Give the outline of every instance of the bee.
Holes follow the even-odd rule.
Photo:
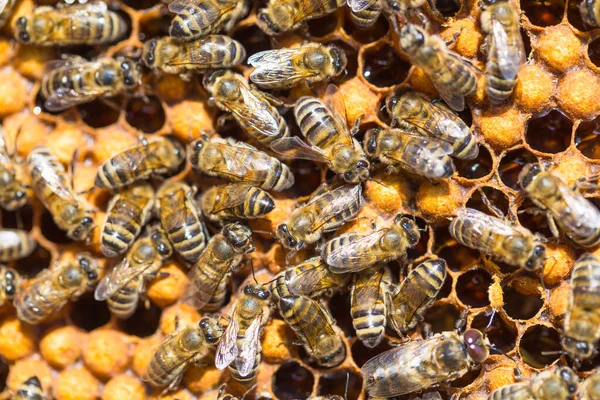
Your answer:
[[[578,400],[600,400],[600,372],[596,372],[589,376],[581,383],[580,388],[578,395]]]
[[[275,107],[270,103],[271,99],[265,94],[249,86],[246,80],[241,74],[228,70],[218,70],[205,75],[203,79],[204,88],[210,93],[214,102],[221,110],[231,113],[241,127],[253,138],[265,146],[269,146],[277,139],[290,136],[289,128],[286,122],[281,116]]]
[[[514,225],[502,219],[490,216],[475,209],[466,208],[458,211],[458,215],[451,222],[449,229],[451,236],[463,245],[481,252],[507,264],[524,268],[531,271],[539,270],[545,261],[546,249],[540,240],[526,228]]]
[[[250,76],[250,80],[261,88],[272,89],[284,89],[289,88],[301,82],[310,84],[331,79],[342,75],[346,70],[347,60],[344,50],[335,45],[327,46],[317,43],[309,43],[297,48],[284,48],[259,52],[253,55],[248,59],[248,63],[255,68]]]
[[[164,231],[155,225],[149,229],[148,235],[135,241],[127,253],[125,258],[102,279],[95,290],[94,296],[97,301],[106,301],[111,312],[120,319],[127,319],[136,311],[139,300],[144,290],[145,282],[156,278],[164,260],[171,256],[172,248]]]
[[[346,4],[346,0],[269,0],[267,6],[259,10],[257,16],[257,23],[260,29],[270,36],[278,35],[301,28],[307,30],[307,21],[327,15],[332,13]]]
[[[392,278],[390,270],[386,266],[381,268],[372,268],[364,270],[354,274],[354,281],[351,290],[351,312],[352,322],[358,337],[366,347],[372,348],[378,345],[381,341],[385,332],[387,308],[388,306],[385,293],[390,287]]]
[[[274,296],[282,317],[302,342],[305,350],[320,366],[329,368],[338,365],[346,358],[346,348],[339,334],[336,330],[334,320],[325,306],[306,296],[292,294],[286,286],[284,276],[279,276],[275,283]]]
[[[167,337],[154,354],[148,367],[144,380],[154,387],[159,387],[168,386],[166,390],[172,390],[177,387],[187,366],[191,363],[200,364],[203,358],[209,354],[210,349],[214,347],[220,339],[223,333],[223,329],[214,318],[205,317],[200,320],[197,326],[191,326],[180,329],[173,334]]]
[[[95,180],[95,186],[104,189],[114,190],[130,184],[137,181],[174,173],[185,162],[186,156],[184,147],[178,142],[174,140],[162,137],[157,137],[147,143],[144,139],[141,144],[119,153],[103,163],[99,168]]]
[[[0,2],[0,28],[4,26],[9,19],[13,12],[15,8],[17,1],[18,0],[4,0]]]
[[[600,3],[596,0],[584,0],[579,5],[580,14],[584,23],[590,27],[600,27]]]
[[[12,398],[14,400],[46,400],[47,398],[46,394],[38,377],[36,376],[32,376],[22,383],[17,390],[15,394]]]
[[[377,21],[383,10],[382,3],[378,0],[347,0],[347,4],[351,11],[350,12],[351,19],[354,24],[361,29],[366,29],[372,26]]]
[[[95,226],[95,212],[91,205],[81,196],[73,191],[72,180],[68,176],[63,166],[55,155],[47,148],[43,146],[38,146],[31,151],[27,159],[27,164],[31,178],[32,188],[35,194],[52,216],[55,223],[58,227],[66,232],[69,238],[80,241],[89,237]]]
[[[101,240],[101,252],[107,257],[115,257],[126,252],[141,232],[143,226],[149,221],[154,202],[154,190],[150,184],[146,183],[141,183],[125,188],[113,197],[108,205],[106,219],[102,229]]]
[[[332,190],[324,183],[313,193],[307,203],[295,209],[287,219],[276,227],[275,236],[284,247],[296,251],[319,240],[324,232],[333,231],[357,215],[363,205],[362,188],[359,184],[347,184]]]
[[[201,138],[191,143],[188,148],[188,155],[191,166],[200,172],[208,175],[225,179],[235,182],[242,182],[268,190],[281,191],[292,187],[295,181],[293,174],[287,165],[250,145],[232,138],[221,139],[216,137],[210,138],[204,134]]]
[[[4,209],[10,211],[14,211],[24,206],[27,201],[27,187],[23,182],[23,172],[19,165],[15,161],[16,147],[13,149],[12,154],[9,153],[7,145],[7,136],[5,131],[0,126],[0,206]]]
[[[420,233],[419,228],[413,220],[399,213],[390,225],[367,234],[357,233],[349,233],[338,236],[327,242],[322,251],[321,256],[329,266],[330,271],[334,273],[345,273],[359,271],[377,263],[386,263],[405,256],[407,249],[414,247],[420,239]]]
[[[296,158],[301,158],[325,163],[331,171],[341,176],[346,182],[353,183],[362,182],[368,178],[370,165],[359,143],[352,135],[358,131],[358,119],[351,133],[347,128],[345,108],[343,97],[334,85],[330,85],[327,90],[327,105],[317,98],[304,96],[297,100],[294,110],[295,117],[299,127],[309,144],[296,137],[284,137],[272,143],[271,148],[279,153]],[[343,110],[342,115],[338,114],[337,110]]]
[[[212,33],[223,31],[228,32],[234,27],[236,23],[247,15],[249,6],[247,0],[203,0],[199,1],[183,0],[176,0],[168,4],[169,11],[177,14],[172,21],[169,30],[169,35],[177,39],[190,40],[194,40]]]
[[[88,253],[80,253],[73,259],[63,260],[52,268],[44,269],[25,287],[20,290],[15,297],[13,303],[18,317],[21,321],[33,325],[38,324],[66,305],[68,301],[77,301],[82,294],[93,289],[99,278],[100,268],[97,260]]]
[[[12,268],[7,267],[3,265],[0,265],[0,307],[12,301],[15,296],[20,289],[20,276],[18,272]]]
[[[519,25],[519,11],[507,0],[483,0],[483,9],[481,15],[481,26],[486,35],[484,48],[487,54],[486,73],[486,92],[491,103],[498,104],[510,97],[516,84],[518,72],[525,61],[525,51]]]
[[[361,369],[362,374],[365,378],[366,392],[372,397],[388,398],[419,391],[430,388],[434,385],[451,381],[461,377],[471,370],[476,368],[487,359],[489,352],[483,334],[475,329],[468,329],[462,335],[453,331],[437,334],[428,339],[411,341],[377,355],[365,363]]]
[[[249,227],[240,223],[231,223],[224,226],[221,233],[214,235],[210,240],[200,258],[188,275],[190,283],[185,298],[199,310],[209,305],[210,310],[219,308],[224,302],[230,275],[241,264],[244,254],[249,254],[255,250],[251,236],[252,232]]]
[[[147,67],[159,70],[171,74],[181,74],[188,70],[204,71],[211,68],[229,68],[239,64],[246,58],[246,52],[243,46],[238,42],[225,35],[211,35],[189,42],[182,42],[173,37],[166,37],[150,40],[144,43],[142,58]]]
[[[243,183],[233,183],[233,184],[214,186],[202,194],[199,201],[200,207],[203,213],[209,220],[217,222],[230,219],[248,219],[261,218],[272,211],[275,207],[274,199],[265,191],[259,188]]]
[[[398,167],[431,180],[447,179],[454,174],[455,168],[450,156],[453,152],[452,146],[446,142],[429,137],[422,136],[398,129],[389,129],[373,128],[366,131],[363,145],[367,155],[372,158],[377,158],[382,162],[388,165],[388,173],[397,172]]]
[[[415,267],[402,282],[394,293],[387,293],[388,298],[389,310],[388,315],[392,326],[397,333],[401,336],[406,332],[412,329],[419,323],[423,321],[425,312],[433,303],[440,290],[446,278],[446,271],[447,265],[444,259],[426,260]]]
[[[126,57],[110,58],[104,57],[91,62],[79,56],[71,56],[49,62],[47,68],[49,72],[44,77],[41,84],[41,93],[45,100],[44,105],[45,109],[54,112],[61,111],[73,106],[89,102],[102,97],[110,97],[131,89],[140,84],[141,80],[141,74],[135,61]]]
[[[0,262],[7,262],[24,258],[29,256],[33,252],[37,245],[37,244],[31,235],[27,231],[16,229],[6,229],[0,228]]]
[[[489,395],[488,400],[565,400],[574,399],[579,386],[579,378],[570,367],[561,367],[553,370],[542,371],[529,380],[503,386],[495,390]]]
[[[564,231],[568,239],[582,247],[592,247],[600,243],[600,211],[580,193],[572,189],[560,178],[550,171],[544,171],[540,164],[528,164],[522,170],[518,177],[519,184],[536,206],[547,213],[551,229],[554,235],[559,236],[555,223]]]
[[[94,1],[84,4],[62,5],[57,8],[46,6],[35,7],[29,15],[21,17],[17,20],[14,29],[14,36],[17,41],[26,44],[32,44],[44,46],[60,46],[105,44],[117,41],[125,35],[127,28],[127,22],[118,14],[109,10],[104,2]]]
[[[215,358],[215,365],[220,371],[229,365],[230,375],[239,382],[246,383],[255,380],[261,359],[261,349],[260,338],[262,330],[270,318],[270,291],[260,284],[248,284],[243,287],[230,320],[229,324],[218,346]]]
[[[305,295],[312,298],[321,297],[331,297],[335,291],[345,287],[350,278],[350,274],[335,274],[330,271],[327,264],[323,261],[321,257],[317,256],[309,259],[295,266],[288,267],[283,273],[287,287],[292,294],[297,295]]]
[[[464,98],[473,95],[477,89],[477,74],[475,68],[465,59],[447,49],[446,45],[440,37],[435,35],[430,35],[423,29],[407,22],[401,29],[399,33],[400,37],[399,44],[402,51],[407,54],[413,64],[422,69],[429,78],[443,100],[454,110],[461,112],[464,108]]]
[[[399,95],[389,95],[386,100],[386,107],[392,117],[392,125],[406,131],[414,131],[423,136],[428,136],[446,142],[452,146],[453,150],[452,156],[463,159],[475,159],[479,153],[477,140],[467,125],[455,114],[440,102],[434,103],[428,100],[417,92],[412,91]]]
[[[169,239],[173,245],[174,250],[188,263],[193,264],[197,262],[206,245],[208,238],[208,232],[204,223],[200,218],[200,213],[195,204],[193,197],[194,190],[183,181],[165,183],[159,190],[157,194],[161,224]]]

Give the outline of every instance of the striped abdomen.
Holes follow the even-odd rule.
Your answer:
[[[268,193],[261,189],[252,186],[241,184],[231,184],[229,185],[217,186],[210,189],[202,195],[200,202],[203,213],[210,219],[214,221],[219,221],[222,219],[245,219],[260,218],[272,211],[275,206],[274,200]]]
[[[167,385],[177,379],[184,371],[187,365],[186,360],[179,360],[177,356],[178,355],[176,347],[179,347],[175,341],[179,335],[171,338],[160,346],[150,362],[146,373],[145,380],[151,385],[155,387],[162,387]]]
[[[203,311],[208,312],[214,312],[220,309],[225,303],[229,288],[229,284],[231,273],[227,273],[220,279],[216,287],[212,296],[209,300],[207,304],[202,308]]]
[[[498,51],[494,40],[489,40],[490,47],[488,53],[488,59],[486,65],[486,79],[485,86],[488,97],[491,103],[498,104],[510,97],[516,84],[517,78],[517,73],[512,79],[506,78],[500,69],[497,51]],[[504,56],[503,63],[517,63],[521,60],[510,60],[508,56]],[[513,68],[518,71],[520,65],[513,65]],[[516,46],[516,44],[509,41],[508,46]],[[520,35],[519,30],[511,35]],[[515,53],[514,48],[511,53],[511,54]]]
[[[33,325],[39,324],[41,322],[53,313],[61,309],[67,302],[69,298],[56,293],[52,298],[47,294],[53,293],[60,289],[54,288],[53,282],[49,280],[45,281],[40,281],[43,279],[52,279],[51,274],[49,273],[44,275],[38,275],[34,283],[23,290],[13,301],[19,319],[24,322]]]
[[[27,231],[16,229],[0,229],[0,262],[7,262],[24,258],[30,255],[36,247],[36,243]]]
[[[453,219],[449,227],[449,230],[451,234],[459,243],[471,248],[486,252],[490,249],[494,249],[496,240],[502,240],[505,238],[499,238],[491,228],[485,226],[485,221],[473,217],[469,215],[460,214]],[[482,236],[477,232],[485,232]]]
[[[43,400],[48,399],[43,389],[40,381],[37,376],[32,376],[20,385],[13,398],[13,400]]]
[[[374,0],[366,9],[356,12],[352,11],[351,16],[352,22],[358,27],[364,29],[371,27],[377,20],[382,12],[382,8],[379,0]]]
[[[304,20],[308,20],[316,18],[329,14],[333,12],[338,8],[342,7],[346,5],[346,0],[292,0],[293,6],[293,10],[299,13],[303,13]],[[313,12],[306,14],[305,10],[310,10]]]
[[[106,300],[109,309],[118,319],[127,319],[133,315],[136,311],[143,285],[143,277],[139,276],[131,281],[121,288],[112,296]]]
[[[592,254],[584,254],[576,263],[572,273],[571,282],[571,297],[570,306],[565,319],[565,336],[571,337],[589,342],[591,345],[600,338],[600,263]],[[587,326],[592,326],[596,329],[589,331],[587,329],[582,332],[577,327],[580,321],[585,321]]]
[[[366,346],[371,348],[377,346],[381,341],[385,332],[386,318],[386,306],[384,290],[384,282],[391,282],[391,274],[388,268],[370,268],[359,272],[354,275],[354,283],[351,292],[351,311],[352,321],[358,337]]]
[[[434,68],[433,68],[430,75],[434,75],[437,82],[446,87],[449,92],[460,94],[466,97],[472,96],[477,91],[477,77],[468,64],[460,57],[447,51],[443,56],[444,60]]]
[[[179,60],[174,61],[184,64],[187,59],[191,65],[191,68],[228,68],[239,64],[246,58],[246,52],[241,43],[224,35],[211,35],[196,41],[182,44],[185,55],[178,56]]]
[[[337,131],[335,121],[331,113],[319,99],[312,97],[303,97],[297,101],[294,111],[295,117],[299,127],[309,143],[322,149],[327,149],[338,143],[340,138],[344,133]]]
[[[119,15],[111,11],[98,12],[88,11],[86,16],[82,18],[82,13],[74,14],[69,11],[69,7],[55,11],[57,14],[56,24],[48,40],[43,40],[40,44],[52,45],[55,44],[61,45],[82,44],[98,44],[109,43],[117,40],[123,36],[126,32],[127,24]],[[35,24],[34,20],[28,23]],[[83,9],[86,5],[81,6]]]
[[[448,178],[454,174],[455,168],[451,157],[447,153],[445,148],[448,144],[433,138],[423,137],[418,137],[410,135],[401,135],[401,147],[388,155],[382,153],[382,161],[389,163],[393,165],[401,161],[400,165],[407,168],[417,174],[435,180]]]
[[[534,399],[533,394],[530,389],[531,383],[529,382],[518,382],[520,383],[511,384],[501,387],[492,392],[488,398],[488,400],[517,400]]]
[[[253,382],[256,378],[261,360],[261,346],[259,340],[253,367],[247,375],[242,377],[239,372],[236,365],[237,357],[229,366],[229,371],[232,378],[241,383],[245,384]],[[240,330],[236,344],[239,349],[243,349],[247,344],[243,341],[244,333]],[[243,363],[242,359],[239,361]]]
[[[173,18],[169,31],[169,35],[176,38],[191,39],[201,37],[217,30],[224,20],[226,16],[225,12],[226,8],[232,8],[233,4],[224,7],[218,0],[205,0],[197,2],[191,2],[184,8]],[[217,15],[221,18],[210,18]]]

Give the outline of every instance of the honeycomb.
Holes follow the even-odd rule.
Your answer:
[[[544,289],[538,276],[488,259],[456,243],[448,234],[449,218],[463,205],[489,212],[481,202],[480,188],[499,209],[517,216],[522,226],[551,237],[544,217],[518,212],[533,205],[518,192],[515,181],[523,164],[537,160],[551,161],[555,170],[569,183],[600,171],[600,31],[584,29],[575,2],[521,0],[512,2],[520,9],[522,32],[529,61],[521,70],[513,98],[501,106],[490,107],[481,88],[460,115],[480,139],[480,156],[474,160],[454,160],[458,172],[450,180],[434,183],[409,174],[389,175],[378,171],[364,186],[365,205],[357,219],[339,231],[369,229],[371,219],[381,223],[399,212],[414,214],[424,231],[419,245],[408,253],[412,264],[434,253],[447,260],[449,269],[443,288],[424,319],[434,333],[451,330],[466,309],[468,326],[484,330],[494,309],[496,313],[486,333],[497,350],[482,367],[438,390],[444,399],[455,393],[462,399],[483,399],[494,389],[514,381],[514,366],[526,377],[551,366],[570,362],[558,353],[570,272],[581,251],[561,242],[548,242],[549,259],[543,272]],[[197,321],[199,312],[178,302],[187,284],[186,267],[170,260],[161,269],[170,276],[149,284],[150,309],[140,307],[131,319],[122,322],[112,318],[104,302],[96,302],[90,293],[68,306],[44,325],[33,327],[18,322],[10,305],[0,311],[1,390],[10,391],[36,373],[47,392],[57,399],[215,399],[220,385],[228,382],[227,391],[240,397],[247,391],[212,366],[187,368],[180,390],[169,394],[150,391],[138,380],[158,343],[174,329],[174,320]],[[46,61],[60,57],[59,49],[22,46],[13,42],[9,26],[34,6],[32,0],[21,0],[0,38],[0,116],[10,138],[20,129],[17,151],[24,158],[35,145],[45,143],[67,165],[75,149],[80,149],[74,176],[76,191],[91,188],[97,167],[112,155],[133,145],[143,136],[170,135],[187,144],[205,130],[215,130],[220,112],[211,105],[197,75],[187,82],[175,75],[145,73],[143,95],[121,95],[107,102],[95,101],[55,115],[45,110],[38,92]],[[382,104],[389,93],[410,87],[433,97],[437,94],[429,81],[397,48],[397,35],[383,16],[367,31],[353,26],[346,8],[307,24],[310,41],[338,44],[347,52],[349,75],[338,85],[346,101],[349,124],[362,114],[361,131],[390,123]],[[293,345],[294,333],[275,315],[263,335],[263,358],[256,389],[245,398],[292,400],[314,395],[343,394],[348,383],[347,400],[366,399],[359,369],[371,356],[392,347],[385,339],[376,349],[367,349],[356,337],[349,314],[349,293],[345,291],[328,300],[330,308],[343,334],[349,352],[342,365],[326,370],[314,365],[302,348]],[[25,227],[40,244],[32,255],[10,265],[29,278],[67,254],[87,249],[99,256],[98,231],[89,245],[73,243],[58,229],[42,205],[34,198],[20,213],[1,212],[2,228]],[[171,15],[154,0],[119,0],[113,4],[130,24],[129,37],[112,46],[78,47],[61,50],[86,56],[124,54],[140,48],[144,40],[166,35]],[[438,17],[426,6],[434,30],[447,40],[458,34],[452,49],[483,67],[484,59],[479,50],[483,39],[478,23],[479,11],[476,1],[437,0]],[[266,221],[252,222],[253,228],[270,231],[304,198],[331,175],[313,163],[295,160],[291,164],[297,184],[286,192],[273,194],[277,205]],[[301,32],[272,39],[257,29],[256,8],[229,33],[244,45],[248,54],[301,42],[306,38]],[[268,272],[264,280],[283,269],[286,260],[279,245],[266,236],[257,239],[257,250],[252,256],[254,268]],[[96,190],[86,195],[99,210],[98,219],[103,220],[110,193]],[[188,167],[172,179],[187,179],[203,190],[218,181],[196,176]],[[251,274],[248,266],[236,272],[229,302],[222,312],[230,313],[237,288]],[[232,122],[217,129],[222,136],[252,141]],[[589,376],[600,363],[599,357],[581,366],[579,376]],[[285,94],[288,102],[308,93],[306,88],[295,88]],[[391,263],[397,281],[407,272],[399,263]],[[285,116],[292,130],[297,129],[290,111]],[[598,206],[599,193],[587,193]],[[386,339],[398,341],[391,330]],[[421,337],[422,326],[411,337]],[[54,0],[39,0],[39,4],[50,4]],[[247,78],[251,70],[240,68]],[[105,259],[106,267],[116,263]]]

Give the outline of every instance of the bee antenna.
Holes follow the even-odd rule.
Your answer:
[[[248,259],[250,260],[252,275],[254,280],[257,285],[259,284],[258,280],[256,279],[254,266],[253,264],[253,260],[252,258]]]
[[[348,370],[346,373],[346,381],[344,393],[344,400],[347,400],[347,396],[349,385],[350,373]]]
[[[490,319],[484,330],[483,334],[487,336],[487,332],[488,330],[491,326],[496,313],[496,309],[494,308],[492,311]]]
[[[269,236],[275,239],[277,239],[277,238],[274,233],[267,231],[260,230],[254,229],[253,232],[264,234]]]
[[[380,185],[385,187],[386,188],[390,189],[391,188],[380,181],[372,178],[370,180],[379,184]]]
[[[257,382],[249,388],[243,395],[241,399],[241,400],[245,400],[244,399],[248,393],[249,393],[257,387],[258,383]]]

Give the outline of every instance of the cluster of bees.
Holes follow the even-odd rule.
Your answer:
[[[357,139],[360,118],[349,128],[342,94],[330,84],[322,97],[306,96],[296,100],[292,110],[303,138],[293,135],[280,110],[288,105],[267,90],[287,89],[300,84],[311,86],[343,77],[348,59],[340,47],[313,43],[251,54],[247,61],[254,69],[247,80],[233,69],[247,58],[243,45],[218,31],[227,32],[248,13],[249,5],[245,0],[175,0],[163,6],[175,14],[167,37],[148,40],[136,55],[100,58],[90,61],[74,55],[52,63],[40,87],[46,110],[56,111],[140,88],[143,68],[189,77],[193,72],[204,72],[202,83],[215,106],[235,119],[257,146],[207,132],[186,146],[169,137],[152,138],[113,156],[98,168],[94,187],[114,192],[104,221],[98,221],[95,210],[73,186],[72,175],[46,146],[35,147],[24,160],[17,160],[5,134],[0,132],[0,207],[13,212],[27,204],[30,189],[72,241],[86,241],[95,229],[101,229],[101,252],[106,258],[122,257],[113,269],[104,272],[97,257],[87,251],[57,263],[25,284],[15,269],[0,267],[0,303],[12,302],[21,321],[35,326],[63,307],[91,290],[119,319],[128,319],[145,299],[145,284],[164,275],[160,270],[166,258],[179,257],[189,268],[189,287],[182,300],[207,313],[196,325],[179,327],[158,346],[144,380],[154,388],[176,389],[188,364],[202,364],[213,349],[216,368],[227,369],[234,380],[252,387],[261,362],[261,334],[276,310],[294,332],[309,356],[324,369],[343,363],[347,350],[332,316],[322,300],[350,286],[352,322],[360,341],[371,349],[381,343],[387,326],[402,338],[419,324],[443,286],[447,267],[443,258],[430,258],[415,266],[398,285],[393,282],[388,262],[406,259],[407,251],[418,243],[422,232],[412,216],[398,214],[393,220],[368,232],[326,236],[356,218],[363,205],[362,185],[380,165],[393,174],[405,170],[435,182],[454,175],[453,158],[472,160],[478,156],[478,139],[456,114],[476,91],[480,69],[452,51],[440,37],[430,33],[427,18],[420,10],[423,0],[272,0],[256,14],[259,27],[270,36],[305,28],[306,22],[349,5],[353,22],[360,28],[370,27],[383,12],[397,31],[399,47],[429,78],[442,98],[434,101],[415,91],[390,94],[384,103],[391,118],[391,127],[368,129],[361,144]],[[447,384],[481,365],[495,349],[484,332],[459,326],[456,330],[426,336],[423,340],[407,341],[366,361],[361,370],[370,397],[390,398]],[[224,306],[232,275],[255,249],[252,230],[243,220],[263,218],[276,208],[270,192],[291,189],[296,181],[286,162],[296,157],[324,164],[336,176],[331,183],[322,185],[270,232],[258,232],[273,236],[290,256],[302,249],[316,247],[311,257],[286,269],[266,284],[248,283],[242,287],[230,317],[212,316]],[[536,206],[529,211],[546,215],[553,234],[586,249],[600,244],[600,212],[581,192],[595,188],[596,177],[584,177],[572,188],[543,164],[528,164],[519,175],[520,189]],[[17,19],[13,28],[16,41],[39,46],[112,43],[124,37],[127,23],[104,3],[96,2],[39,7]],[[448,228],[453,239],[498,261],[539,273],[547,261],[545,242],[549,239],[516,224],[514,215],[505,216],[481,194],[491,214],[468,208],[460,209]],[[486,35],[485,88],[489,102],[499,104],[510,98],[525,55],[516,8],[507,0],[483,0],[480,24]],[[596,355],[600,329],[600,261],[586,252],[575,264],[562,342],[563,351],[577,366]],[[569,367],[558,367],[495,391],[489,399],[600,399],[600,372],[581,381]],[[37,245],[25,230],[0,228],[0,262],[9,262],[29,256]],[[198,173],[227,181],[197,195],[194,185],[180,180],[168,180],[156,187],[149,182],[177,174],[186,162]],[[39,379],[33,376],[12,396],[17,399],[45,399]],[[588,25],[600,27],[600,8],[596,0],[584,0],[579,10]],[[16,0],[8,0],[0,16],[0,24],[6,22]],[[218,398],[233,398],[221,391]]]

